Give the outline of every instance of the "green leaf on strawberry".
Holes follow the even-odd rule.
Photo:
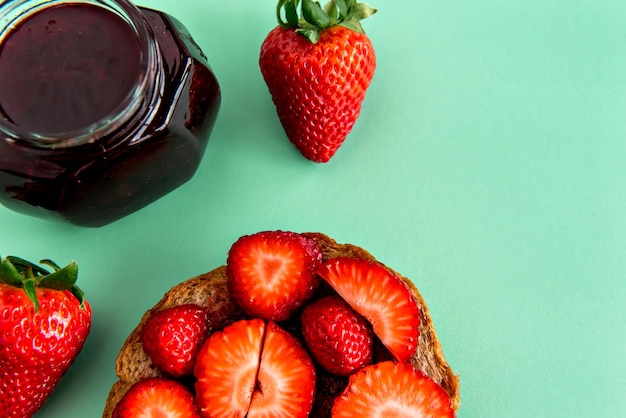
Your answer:
[[[39,309],[39,303],[35,294],[35,287],[57,290],[69,290],[76,298],[79,301],[81,308],[84,308],[84,294],[80,288],[75,284],[78,276],[78,267],[75,261],[70,262],[68,265],[62,268],[52,261],[47,259],[41,260],[40,263],[50,267],[54,270],[51,272],[46,269],[31,262],[15,256],[6,256],[1,259],[0,264],[0,283],[22,288],[34,305],[36,313]]]
[[[364,3],[360,3],[355,0],[330,0],[323,8],[318,1],[310,0],[279,0],[277,7],[277,18],[280,25],[284,28],[296,27],[296,32],[315,44],[319,40],[320,32],[325,29],[339,25],[344,26],[359,33],[365,33],[360,23],[360,21],[373,15],[377,10]],[[301,17],[297,11],[300,6]]]
[[[15,265],[7,258],[3,257],[0,262],[0,282],[13,286],[17,287],[21,287],[22,285],[21,275]]]

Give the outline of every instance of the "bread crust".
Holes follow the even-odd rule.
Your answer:
[[[174,306],[190,303],[195,303],[208,309],[210,328],[217,330],[245,317],[243,313],[230,296],[227,289],[226,266],[221,266],[211,271],[189,279],[171,288],[156,305],[145,313],[137,326],[126,339],[116,359],[116,373],[119,380],[115,382],[109,392],[102,418],[111,418],[114,407],[132,384],[142,379],[160,374],[144,350],[140,340],[141,330],[148,318],[155,312]],[[420,309],[420,334],[418,347],[411,361],[414,366],[421,370],[442,386],[450,396],[454,410],[460,407],[459,376],[455,374],[445,359],[441,345],[437,337],[432,319],[424,299],[412,281],[377,260],[367,251],[360,247],[350,244],[340,244],[325,234],[313,232],[301,234],[316,241],[321,249],[324,261],[336,257],[346,257],[364,259],[379,263],[403,280],[412,292]]]

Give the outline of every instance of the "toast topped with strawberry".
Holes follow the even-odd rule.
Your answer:
[[[169,400],[162,410],[172,412],[172,408],[187,408],[186,416],[213,417],[231,416],[312,417],[370,417],[374,410],[405,416],[454,417],[460,404],[459,379],[445,359],[424,299],[411,281],[379,262],[366,250],[350,244],[340,244],[324,234],[266,231],[242,237],[230,248],[226,265],[185,281],[171,288],[155,306],[146,312],[124,343],[116,360],[117,381],[110,390],[102,418],[121,418],[135,416],[146,407],[155,408]],[[187,388],[183,397],[179,385],[169,393],[173,381]]]

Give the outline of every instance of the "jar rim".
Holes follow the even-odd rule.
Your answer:
[[[158,60],[156,47],[148,25],[139,9],[134,4],[127,0],[15,0],[0,6],[0,45],[6,36],[10,34],[17,25],[39,12],[51,7],[70,4],[81,4],[101,7],[113,13],[126,22],[137,37],[140,54],[135,84],[126,95],[109,113],[93,123],[80,128],[64,132],[55,133],[35,132],[24,129],[6,118],[0,113],[0,134],[7,140],[40,148],[66,148],[96,142],[110,135],[131,120],[142,106],[144,101],[151,96],[152,86],[155,77]]]

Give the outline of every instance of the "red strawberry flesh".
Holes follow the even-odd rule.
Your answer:
[[[307,417],[312,408],[315,394],[315,368],[308,354],[297,339],[272,321],[266,322],[260,319],[239,321],[212,335],[207,341],[198,356],[195,372],[197,378],[196,387],[196,397],[202,413],[206,417],[245,417],[290,418]]]
[[[335,401],[332,411],[332,418],[390,417],[397,418],[417,418],[421,417],[436,418],[451,418],[455,417],[450,398],[443,388],[422,372],[416,369],[410,363],[398,363],[387,361],[365,367],[350,377],[349,384],[342,394]]]
[[[405,283],[400,278],[384,267],[377,263],[366,260],[340,257],[331,259],[324,263],[318,271],[321,277],[326,280],[341,297],[357,312],[367,319],[371,324],[375,333],[384,345],[398,361],[405,362],[410,361],[416,350],[419,340],[419,308],[411,292]]]
[[[278,321],[286,320],[293,312],[311,298],[319,283],[319,279],[316,275],[316,270],[321,262],[322,255],[316,242],[299,234],[285,231],[265,231],[239,238],[230,249],[227,261],[228,289],[236,303],[251,316]]]
[[[196,386],[196,397],[203,416],[218,417],[245,417],[248,411],[256,385],[266,324],[260,319],[238,321],[226,327],[223,331],[212,334],[206,342],[198,355],[194,373],[197,379]]]
[[[273,322],[269,322],[266,333],[258,375],[257,389],[253,395],[248,417],[267,418],[305,418],[309,416],[315,396],[315,368],[309,356],[297,339]]]
[[[118,403],[112,413],[112,418],[200,418],[193,394],[186,386],[176,380],[159,377],[154,377],[141,380],[136,383],[129,389]]]

